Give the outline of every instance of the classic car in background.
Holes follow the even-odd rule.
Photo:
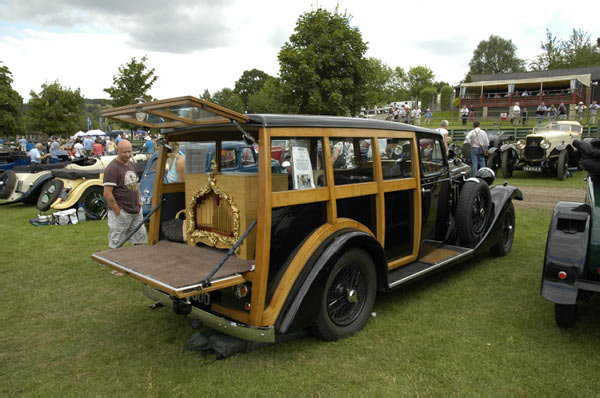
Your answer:
[[[574,141],[574,145],[583,155],[583,168],[588,171],[586,198],[584,203],[568,202],[559,201],[554,210],[548,233],[542,276],[541,296],[554,303],[555,322],[559,327],[568,328],[574,326],[576,322],[580,303],[588,300],[593,293],[600,292],[600,230],[597,226],[600,222],[600,139],[590,141]]]
[[[247,340],[270,342],[297,331],[312,330],[320,339],[333,340],[349,336],[362,329],[370,317],[377,292],[393,290],[488,250],[501,257],[511,250],[515,229],[514,199],[523,199],[519,189],[506,185],[493,185],[494,172],[484,167],[473,177],[459,160],[448,162],[441,135],[421,127],[370,119],[297,115],[244,115],[192,96],[103,110],[102,115],[157,129],[177,122],[183,126],[164,132],[165,143],[178,142],[210,143],[218,148],[228,140],[251,140],[259,144],[257,173],[224,172],[222,161],[207,173],[205,159],[186,150],[185,182],[165,185],[166,147],[160,149],[152,203],[163,205],[150,217],[149,244],[126,247],[94,253],[93,260],[138,279],[146,296],[221,332]],[[282,139],[290,142],[290,156],[283,173],[272,172],[271,146]],[[176,236],[163,229],[182,213],[186,216]],[[156,119],[150,112],[162,115]]]
[[[41,211],[46,211],[50,209],[62,210],[82,206],[88,218],[93,220],[104,218],[106,207],[103,197],[103,173],[105,168],[117,155],[103,156],[99,158],[91,158],[94,163],[84,166],[74,165],[66,169],[51,170],[52,178],[45,183],[41,190],[37,203],[37,208]],[[141,176],[147,163],[148,154],[135,154],[131,159],[135,164],[138,176]]]
[[[581,155],[572,144],[574,140],[582,138],[582,126],[578,122],[570,121],[555,121],[535,126],[531,134],[527,135],[525,139],[520,139],[514,144],[510,144],[502,149],[502,170],[504,178],[510,178],[514,169],[537,173],[545,173],[550,176],[557,176],[559,180],[564,180],[568,175],[568,167],[579,167]]]
[[[489,141],[490,143],[488,151],[487,163],[487,167],[491,169],[496,173],[500,169],[502,160],[502,148],[506,148],[509,144],[514,142],[515,138],[514,133],[505,131],[495,130],[487,132]]]

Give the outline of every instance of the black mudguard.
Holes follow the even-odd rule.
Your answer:
[[[39,189],[40,189],[45,182],[53,178],[53,177],[50,172],[49,174],[45,174],[36,180],[36,181],[23,195],[19,200],[21,200],[25,199],[31,195]]]
[[[540,294],[546,299],[556,304],[576,304],[578,300],[578,289],[574,286],[575,280],[584,278],[591,224],[591,210],[588,204],[561,201],[555,207],[548,233]],[[564,279],[559,279],[557,274],[563,270],[568,276]]]
[[[339,257],[350,247],[363,249],[371,255],[377,269],[377,282],[378,290],[382,289],[385,283],[385,268],[387,264],[383,249],[377,240],[367,233],[351,229],[343,229],[329,236],[319,247],[308,260],[287,297],[275,324],[276,332],[282,334],[302,329],[312,325],[316,319],[318,308],[322,295],[322,291],[331,269]]]
[[[507,185],[491,186],[490,191],[491,198],[493,205],[493,216],[489,225],[488,230],[479,243],[474,248],[476,254],[489,249],[497,243],[502,238],[502,232],[504,216],[507,210],[509,205],[513,199],[519,200],[523,200],[523,196],[520,190],[513,186]]]
[[[500,150],[498,149],[500,148],[493,146],[495,147],[490,147],[488,151],[489,156],[490,155]]]

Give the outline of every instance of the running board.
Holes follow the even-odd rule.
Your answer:
[[[388,289],[392,289],[414,281],[426,275],[446,266],[460,262],[468,258],[474,253],[474,249],[467,248],[443,244],[439,244],[432,254],[435,254],[435,250],[454,252],[457,254],[447,256],[442,260],[434,263],[422,261],[429,256],[421,256],[414,262],[398,268],[388,273]]]

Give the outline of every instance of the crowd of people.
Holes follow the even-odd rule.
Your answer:
[[[424,118],[423,126],[430,126],[433,114],[430,108],[426,108],[424,113],[419,106],[412,108],[402,106],[398,107],[393,107],[389,109],[388,114],[385,120],[401,122],[409,124],[421,126],[421,119]]]
[[[96,157],[107,155],[117,155],[117,147],[120,140],[130,138],[120,134],[116,137],[102,136],[95,137],[91,136],[76,137],[64,139],[64,138],[52,136],[44,143],[35,143],[32,148],[28,140],[23,136],[17,138],[17,146],[19,150],[28,154],[32,163],[41,163],[42,160],[49,158],[49,163],[56,163],[63,159],[67,158],[72,160],[80,158],[93,156]],[[144,138],[144,152],[151,154],[155,151],[156,145],[155,138],[148,134]]]

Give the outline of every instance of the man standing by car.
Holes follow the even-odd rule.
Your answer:
[[[40,164],[43,159],[50,156],[50,154],[49,153],[42,155],[41,152],[43,148],[43,146],[41,143],[37,143],[34,148],[31,149],[28,154],[30,158],[32,164],[35,163]]]
[[[83,147],[86,156],[90,156],[92,155],[94,142],[91,138],[90,136],[86,136],[84,140],[83,141]]]
[[[132,146],[129,141],[122,139],[117,146],[117,157],[107,167],[104,172],[104,194],[108,206],[109,248],[115,248],[143,221],[141,196],[135,167],[131,161]],[[128,240],[134,245],[147,243],[146,230],[143,224]]]
[[[471,145],[471,149],[472,171],[474,177],[478,169],[486,166],[485,155],[489,146],[489,140],[487,134],[484,130],[480,129],[480,122],[476,120],[473,124],[474,129],[469,132],[466,137],[465,142],[467,142]]]

